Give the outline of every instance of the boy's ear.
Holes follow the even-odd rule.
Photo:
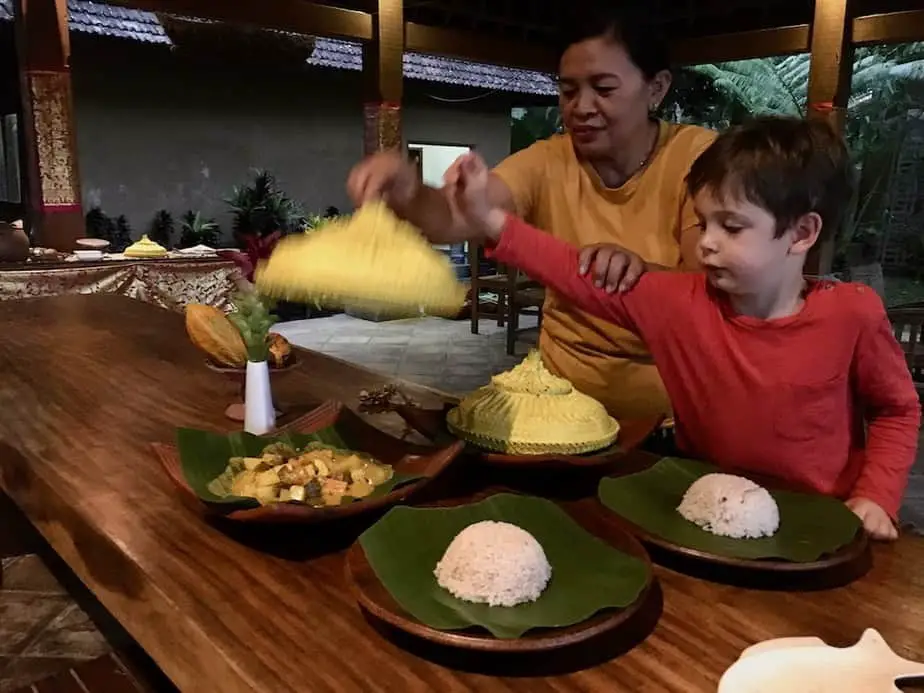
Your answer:
[[[810,212],[797,219],[790,229],[791,237],[790,253],[798,255],[807,253],[816,243],[822,230],[823,222],[819,214],[815,212]]]

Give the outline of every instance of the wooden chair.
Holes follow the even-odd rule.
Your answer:
[[[519,329],[519,317],[523,314],[532,314],[538,316],[538,324],[541,328],[542,314],[542,309],[545,299],[545,289],[541,286],[518,272],[514,271],[514,275],[509,280],[507,294],[507,312],[506,349],[508,355],[514,355]]]
[[[469,265],[471,270],[471,334],[479,334],[479,322],[483,314],[487,316],[491,314],[481,310],[480,293],[486,291],[497,294],[498,298],[495,315],[490,316],[495,318],[499,327],[503,327],[509,311],[507,304],[510,291],[528,285],[528,280],[514,271],[511,275],[503,265],[498,265],[495,273],[481,275],[482,255],[482,245],[470,242],[468,246]]]
[[[902,306],[888,310],[888,316],[892,326],[893,332],[905,355],[906,361],[919,395],[924,394],[924,306]]]

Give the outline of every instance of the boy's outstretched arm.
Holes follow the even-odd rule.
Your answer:
[[[645,282],[628,293],[615,293],[595,284],[597,275],[608,274],[610,259],[607,249],[591,248],[582,255],[576,248],[545,233],[492,204],[488,190],[489,173],[483,161],[474,154],[459,159],[450,187],[455,206],[472,231],[474,240],[484,240],[499,261],[516,267],[533,279],[567,298],[580,309],[644,336],[646,314],[657,315],[659,311],[646,309],[646,304],[654,307],[655,301]],[[628,283],[624,272],[620,273],[622,288],[638,280],[631,272]],[[598,257],[606,262],[608,268],[592,267]]]
[[[858,342],[854,366],[854,376],[857,390],[864,407],[868,426],[864,466],[847,502],[864,520],[864,525],[870,530],[865,514],[872,510],[865,501],[870,501],[881,508],[894,521],[897,517],[910,470],[916,457],[921,411],[920,402],[901,349],[894,337],[881,301],[876,297],[865,310],[864,323]],[[893,533],[884,531],[878,538],[891,538]]]
[[[493,226],[487,229],[488,243],[493,245],[492,254],[501,263],[517,267],[532,279],[555,291],[570,301],[579,309],[635,332],[639,332],[638,318],[644,309],[647,293],[644,281],[628,293],[606,291],[605,287],[597,287],[595,278],[582,263],[581,255],[577,248],[530,225],[514,215],[505,214],[502,219],[495,218]]]

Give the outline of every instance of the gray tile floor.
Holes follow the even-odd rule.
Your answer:
[[[471,334],[469,322],[427,318],[376,323],[341,314],[333,317],[288,322],[277,325],[276,330],[296,344],[362,365],[378,372],[399,377],[455,394],[463,394],[487,383],[492,375],[508,369],[519,362],[536,341],[537,330],[530,329],[521,333],[515,357],[507,356],[505,348],[505,330],[492,321],[482,319],[478,335]],[[924,529],[924,439],[919,446],[918,460],[910,477],[901,519],[917,528]],[[532,327],[536,322],[527,322],[524,317],[524,327]]]
[[[315,350],[367,367],[383,374],[396,376],[454,394],[463,394],[487,383],[492,375],[509,369],[523,358],[536,340],[536,329],[527,329],[520,333],[516,355],[511,357],[506,354],[505,328],[498,328],[495,321],[481,320],[478,335],[472,335],[469,321],[452,321],[435,318],[382,322],[376,323],[341,314],[332,317],[288,322],[278,325],[275,329],[296,345]],[[535,319],[524,317],[521,324],[526,328],[535,327]]]

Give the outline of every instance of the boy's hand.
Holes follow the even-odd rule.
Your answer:
[[[483,159],[477,153],[470,153],[459,157],[444,175],[444,185],[449,191],[454,205],[476,236],[483,236],[497,241],[506,221],[506,214],[503,210],[492,206],[489,197],[489,170]]]
[[[872,539],[887,541],[895,541],[898,537],[898,531],[890,516],[876,503],[868,499],[860,497],[850,498],[846,503],[847,507],[860,518],[867,533]]]
[[[609,293],[627,291],[635,285],[646,270],[646,264],[639,256],[615,244],[594,244],[581,249],[579,264],[579,271],[582,276],[592,271],[595,285],[604,289]]]

